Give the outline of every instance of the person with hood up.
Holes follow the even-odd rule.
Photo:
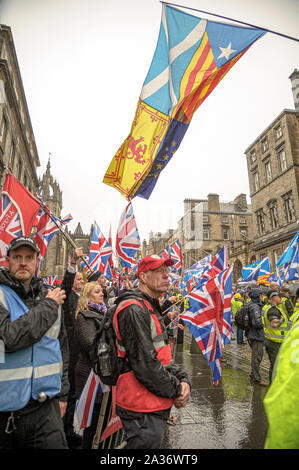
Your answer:
[[[269,386],[269,384],[261,379],[260,370],[260,364],[263,358],[265,337],[264,334],[264,327],[262,317],[262,303],[263,293],[261,289],[257,288],[252,288],[249,292],[249,296],[251,300],[248,305],[248,312],[250,328],[244,333],[252,350],[251,365],[251,370],[250,377],[253,383],[262,386]]]

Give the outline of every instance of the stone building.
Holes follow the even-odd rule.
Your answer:
[[[274,268],[278,259],[299,228],[299,199],[298,195],[299,181],[299,72],[295,69],[290,77],[294,99],[295,109],[284,109],[255,140],[245,151],[247,160],[253,219],[253,237],[254,241],[252,246],[253,254],[251,262],[264,257],[269,256],[271,270]]]
[[[40,275],[41,277],[55,275],[60,279],[63,278],[67,265],[68,256],[73,250],[72,246],[59,231],[53,237],[47,248],[46,254],[41,264]],[[50,158],[45,172],[39,181],[39,193],[43,200],[47,206],[55,216],[61,218],[67,214],[62,214],[62,192],[58,183],[51,174],[50,165]],[[79,222],[73,234],[67,231],[66,237],[71,238],[77,247],[82,247],[84,253],[88,254],[89,252],[92,227],[90,234],[87,235],[83,233],[80,222]]]
[[[248,207],[245,193],[241,194],[235,198],[233,202],[220,202],[218,194],[210,193],[207,199],[184,199],[184,206],[183,229],[183,243],[184,263],[185,269],[210,253],[213,256],[222,248],[224,244],[228,245],[230,255],[238,248],[238,254],[243,260],[242,264],[247,261],[246,256],[248,244],[252,237],[252,214],[250,204]],[[240,264],[236,265],[237,272],[234,273],[234,279],[240,277]],[[229,260],[230,264],[236,260],[236,255]]]
[[[0,29],[0,189],[3,185],[5,177],[4,167],[8,168],[24,185],[31,193],[35,194],[38,186],[38,180],[36,169],[40,164],[25,94],[12,35],[10,27],[1,24]]]

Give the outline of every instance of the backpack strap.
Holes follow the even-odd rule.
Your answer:
[[[145,311],[145,308],[141,301],[138,300],[134,298],[130,298],[132,299],[125,300],[119,303],[119,304],[113,315],[113,323],[116,333],[118,340],[119,341],[121,337],[120,334],[118,326],[117,316],[119,312],[131,305],[136,305],[140,307]],[[146,303],[150,306],[149,302]],[[151,309],[152,311],[152,306]]]

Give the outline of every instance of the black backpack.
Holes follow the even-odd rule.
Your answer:
[[[129,369],[126,365],[126,361],[117,355],[116,342],[116,337],[113,325],[113,316],[118,306],[115,305],[109,309],[99,324],[96,337],[94,341],[90,357],[94,371],[100,378],[103,383],[110,386],[116,385],[119,375]]]
[[[248,302],[240,307],[239,308],[236,313],[235,316],[234,320],[237,326],[243,330],[247,330],[250,328],[251,324],[249,316],[249,307]]]

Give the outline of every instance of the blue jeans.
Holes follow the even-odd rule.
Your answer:
[[[244,334],[244,330],[240,329],[242,328],[237,327],[237,344],[242,344],[244,343],[244,339],[243,334]]]

